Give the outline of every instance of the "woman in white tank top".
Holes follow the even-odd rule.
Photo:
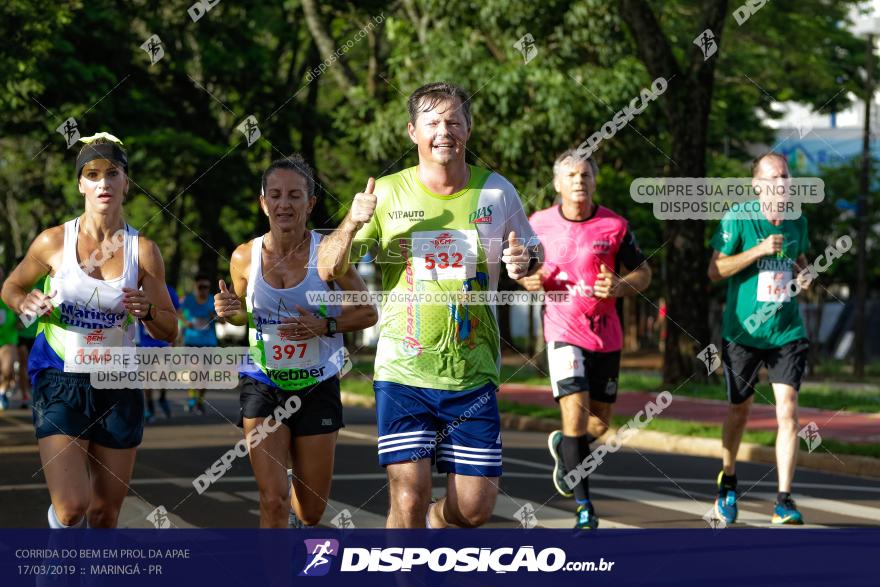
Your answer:
[[[341,333],[366,328],[376,323],[379,315],[373,305],[344,306],[322,305],[309,299],[308,293],[334,290],[367,291],[364,282],[353,268],[331,286],[317,275],[316,253],[320,235],[309,230],[305,224],[316,201],[312,171],[299,154],[273,162],[263,174],[260,207],[269,219],[270,232],[236,248],[230,262],[231,290],[221,280],[219,293],[214,297],[217,316],[238,325],[249,325],[249,341],[256,368],[241,371],[239,388],[243,429],[246,437],[262,436],[250,444],[250,458],[259,489],[261,527],[287,527],[289,513],[293,509],[292,525],[314,526],[320,521],[329,497],[337,432],[342,426],[338,373],[344,362]],[[288,480],[287,462],[292,463],[292,492]]]
[[[50,527],[115,527],[131,476],[136,450],[143,436],[144,398],[141,389],[95,389],[76,361],[78,353],[97,340],[102,346],[133,346],[134,319],[141,319],[152,338],[173,341],[177,335],[177,318],[166,288],[163,259],[155,243],[139,234],[123,220],[123,203],[129,187],[127,158],[119,140],[104,132],[81,140],[87,143],[77,156],[77,181],[86,209],[81,216],[44,231],[32,242],[27,255],[4,283],[2,299],[19,314],[26,325],[38,318],[41,324],[28,362],[33,388],[34,421],[44,473],[52,501],[48,515]],[[46,291],[32,290],[33,284],[48,275]]]

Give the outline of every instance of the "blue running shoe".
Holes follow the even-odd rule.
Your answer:
[[[573,497],[573,493],[565,481],[566,468],[563,459],[561,451],[561,444],[564,436],[560,430],[555,430],[548,436],[548,447],[551,455],[554,461],[553,478],[553,482],[556,489],[559,494],[564,497],[569,498]]]
[[[304,527],[304,525],[298,517],[295,512],[291,506],[289,513],[288,528],[295,528],[299,529]],[[292,492],[293,478],[293,473],[292,469],[288,469],[287,473],[289,484],[289,491]]]
[[[784,502],[775,504],[774,511],[772,516],[771,523],[777,525],[800,525],[804,524],[802,515],[797,509],[794,501],[789,497]]]
[[[0,394],[0,410],[5,410],[9,409],[10,401],[6,394],[7,393],[4,393]]]
[[[166,398],[160,398],[158,401],[159,405],[165,416],[165,418],[171,418],[172,415],[171,410],[171,406]]]
[[[715,512],[716,516],[727,524],[731,524],[735,523],[738,515],[737,500],[737,493],[735,489],[727,487],[720,487],[723,470],[718,477],[719,490],[718,495],[715,501]]]
[[[579,505],[576,511],[576,522],[575,529],[580,530],[592,530],[598,527],[599,522],[591,502],[585,503],[587,504]]]

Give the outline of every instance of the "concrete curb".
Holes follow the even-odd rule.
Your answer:
[[[642,430],[627,440],[625,447],[659,452],[721,459],[721,439],[704,438],[678,435],[654,431]],[[836,456],[826,452],[812,453],[800,450],[798,456],[798,467],[832,473],[844,474],[862,477],[871,477],[880,478],[880,459],[853,455]],[[551,432],[561,427],[557,420],[505,413],[501,413],[501,427],[508,430],[540,432]],[[737,460],[743,461],[770,464],[776,464],[776,457],[774,448],[751,443],[742,442]],[[376,404],[374,398],[343,391],[341,393],[343,406],[350,407],[374,408]],[[608,439],[617,430],[611,429],[600,440]]]
[[[647,430],[642,430],[628,439],[624,446],[628,448],[721,459],[721,439],[685,436]],[[843,455],[837,456],[827,452],[811,453],[801,450],[798,454],[797,466],[825,472],[851,475],[861,477],[871,477],[880,478],[880,459],[854,455]],[[550,432],[559,428],[560,424],[555,420],[501,413],[502,428],[523,431]],[[740,446],[738,460],[743,461],[770,464],[776,464],[775,448],[744,442]],[[599,441],[606,440],[617,431],[611,429]]]

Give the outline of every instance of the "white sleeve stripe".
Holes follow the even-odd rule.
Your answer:
[[[429,444],[421,445],[423,444],[408,444],[406,445],[397,446],[389,448],[381,449],[377,452],[380,454],[391,452],[402,451],[402,450],[415,448],[420,449],[428,449],[433,450],[433,445]]]
[[[451,450],[440,447],[438,450],[438,454],[443,454],[464,457],[464,458],[483,459],[497,459],[502,457],[501,453],[482,454]]]
[[[390,447],[390,446],[403,444],[416,442],[417,443],[429,443],[433,446],[435,443],[433,435],[432,437],[418,437],[401,439],[393,440],[385,442],[379,442],[377,447],[381,448]]]
[[[436,431],[428,430],[421,430],[419,431],[415,431],[396,433],[379,436],[379,441],[381,442],[386,439],[388,439],[406,436],[413,436],[430,434],[432,436],[436,435]]]
[[[484,453],[499,453],[503,452],[501,448],[480,448],[468,447],[460,445],[452,445],[441,442],[440,445],[441,448],[450,448],[456,450],[473,452]]]
[[[460,459],[442,456],[437,459],[437,461],[447,461],[456,463],[461,464],[466,464],[488,466],[502,466],[502,460],[492,461],[479,461]]]

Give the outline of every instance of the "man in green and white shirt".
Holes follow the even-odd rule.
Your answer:
[[[714,252],[708,271],[711,281],[728,280],[726,306],[723,318],[722,339],[722,357],[729,408],[723,428],[723,469],[718,477],[719,493],[715,503],[715,514],[729,524],[737,518],[736,456],[747,421],[760,368],[766,366],[774,395],[778,422],[776,449],[779,492],[771,521],[776,524],[803,524],[802,517],[790,496],[798,446],[797,394],[804,374],[809,346],[796,297],[791,297],[789,283],[796,279],[802,289],[810,284],[800,272],[807,264],[805,254],[809,247],[806,218],[782,219],[782,211],[787,205],[785,198],[789,184],[789,171],[786,159],[773,151],[757,159],[752,167],[753,184],[761,193],[758,201],[735,205],[723,218],[711,242]]]
[[[495,396],[499,382],[500,342],[495,306],[454,299],[458,293],[496,291],[502,266],[514,280],[538,270],[541,252],[515,188],[498,173],[465,164],[465,147],[471,131],[470,100],[461,88],[442,82],[419,87],[409,98],[409,136],[418,149],[419,165],[368,183],[364,192],[356,195],[349,214],[337,230],[320,243],[318,267],[322,279],[330,280],[377,243],[384,291],[406,299],[387,301],[383,307],[374,378],[379,434],[379,461],[387,468],[391,498],[388,527],[480,526],[491,516],[497,494],[497,479],[501,474],[501,427]],[[431,459],[448,478],[448,494],[431,507]],[[454,298],[447,303],[428,303],[428,297],[440,294]]]

